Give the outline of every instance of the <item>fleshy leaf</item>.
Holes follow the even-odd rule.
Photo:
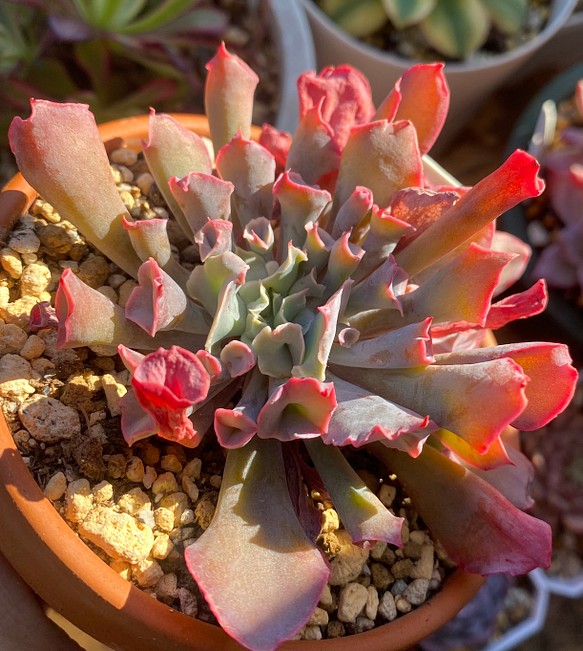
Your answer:
[[[275,178],[275,161],[273,157],[266,149],[256,142],[245,139],[239,132],[232,140],[218,151],[216,159],[216,167],[221,179],[232,182],[234,186],[233,198],[240,227],[243,229],[252,219],[263,216],[268,218],[271,214],[272,204],[272,189]]]
[[[298,79],[298,87],[300,119],[313,107],[320,105],[323,121],[329,125],[334,135],[334,140],[340,150],[344,147],[353,126],[363,124],[369,121],[374,114],[374,106],[369,82],[361,72],[348,65],[341,65],[335,68],[329,66],[325,68],[317,75],[313,72],[304,72]]]
[[[259,414],[257,422],[258,426],[258,436],[262,438],[276,438],[282,441],[288,441],[300,438],[314,438],[326,433],[332,413],[337,404],[333,384],[321,382],[313,378],[291,378],[274,389]]]
[[[212,523],[199,539],[184,550],[187,566],[201,590],[223,629],[237,641],[253,651],[273,651],[280,643],[293,637],[313,613],[329,575],[328,565],[318,549],[307,539],[294,511],[289,495],[280,443],[272,440],[263,441],[255,438],[242,448],[228,452],[217,508]],[[269,499],[265,499],[265,486],[269,486]],[[282,591],[282,577],[285,577],[285,589]]]
[[[415,130],[411,123],[403,121],[392,123],[382,120],[353,128],[342,156],[334,200],[335,212],[347,200],[357,186],[364,186],[372,190],[375,203],[382,208],[387,207],[395,192],[405,187],[422,185],[422,165]]]
[[[341,152],[339,144],[335,141],[333,129],[323,120],[321,107],[324,100],[322,99],[320,103],[307,111],[300,121],[289,150],[287,158],[286,167],[301,176],[307,184],[322,186],[326,186],[325,179],[331,175],[335,175],[339,166]]]
[[[551,530],[548,524],[529,515],[517,508],[488,483],[469,470],[450,460],[431,447],[426,446],[420,456],[414,460],[404,453],[375,444],[373,453],[400,479],[418,512],[433,534],[443,545],[451,559],[468,572],[487,575],[502,572],[514,575],[524,574],[537,567],[549,567],[551,558]]]
[[[184,215],[189,225],[191,232],[196,234],[206,224],[208,219],[215,220],[229,220],[231,211],[231,197],[234,187],[232,183],[217,178],[211,174],[202,172],[191,172],[183,178],[172,177],[169,181],[169,188],[174,198]]]
[[[159,435],[185,444],[196,435],[192,423],[188,418],[189,413],[194,405],[206,399],[210,385],[210,376],[195,354],[175,346],[168,349],[161,348],[145,357],[135,369],[132,379],[132,385],[138,403],[155,421]]]
[[[441,131],[449,109],[450,94],[445,76],[443,63],[432,63],[414,65],[406,71],[397,82],[393,91],[378,109],[374,119],[409,120],[413,124],[416,130],[421,154],[426,154],[431,148]],[[419,97],[423,97],[423,101],[419,101]],[[393,105],[397,104],[395,112]]]
[[[32,113],[28,119],[14,118],[9,130],[10,144],[20,171],[33,188],[64,218],[74,224],[84,236],[120,267],[134,277],[141,262],[134,252],[122,223],[123,216],[129,216],[114,182],[106,152],[93,116],[86,104],[60,103],[32,99],[31,104]]]
[[[70,270],[66,269],[62,273],[55,299],[55,308],[59,323],[57,339],[58,346],[67,348],[98,345],[115,346],[122,343],[132,348],[151,350],[161,345],[176,342],[176,333],[159,333],[156,339],[152,338],[140,327],[126,318],[124,310],[98,291],[93,289],[82,281]],[[183,343],[197,346],[199,340],[190,334]]]
[[[525,409],[511,424],[519,429],[529,431],[543,427],[566,408],[573,396],[578,376],[577,370],[573,367],[567,346],[563,344],[543,342],[524,342],[507,344],[461,352],[447,354],[437,357],[436,363],[457,364],[469,364],[495,359],[510,358],[520,365],[529,380],[525,392],[528,403]]]
[[[235,408],[229,409],[222,407],[216,410],[214,418],[214,426],[217,438],[221,446],[227,449],[238,448],[246,445],[257,432],[257,417],[267,398],[267,391],[268,387],[267,378],[257,368],[249,375],[240,399]]]
[[[124,439],[129,446],[131,446],[138,441],[147,438],[156,434],[158,429],[157,423],[151,415],[142,408],[135,395],[134,391],[131,389],[120,399],[121,417],[121,429]]]
[[[544,311],[548,301],[548,294],[544,280],[539,280],[526,291],[506,297],[495,303],[490,308],[486,321],[485,327],[495,330],[517,319],[525,318],[536,315]]]
[[[210,219],[195,233],[194,240],[199,247],[199,254],[202,262],[205,262],[208,257],[219,255],[231,250],[233,244],[232,239],[232,234],[233,226],[232,222],[221,219]]]
[[[281,228],[281,241],[289,243],[301,248],[304,244],[306,237],[305,225],[309,222],[316,222],[331,199],[331,195],[326,191],[306,185],[298,175],[286,171],[277,180],[273,186],[273,196],[279,201],[281,208],[280,224]]]
[[[177,329],[195,334],[206,335],[209,330],[211,323],[210,315],[201,307],[188,300],[183,291],[158,265],[154,259],[150,260],[142,264],[138,272],[138,284],[132,291],[126,302],[125,311],[126,317],[137,324],[153,337],[161,330]]]
[[[237,340],[231,340],[225,344],[220,352],[220,360],[227,369],[232,377],[238,377],[244,375],[255,366],[256,359],[254,351],[246,344]]]
[[[516,150],[499,168],[475,185],[435,222],[410,244],[396,255],[397,262],[412,276],[428,267],[454,249],[468,240],[500,215],[525,199],[539,195],[544,188],[544,183],[538,176],[539,164],[533,157],[521,150]]]
[[[123,225],[129,235],[131,243],[139,258],[144,262],[151,258],[185,290],[188,277],[188,273],[179,263],[172,253],[167,231],[168,219],[154,219],[131,221],[124,218]]]
[[[425,366],[433,362],[431,354],[431,338],[429,334],[431,319],[429,318],[421,322],[408,325],[368,339],[362,339],[348,347],[343,347],[338,344],[333,344],[329,357],[330,363],[365,368],[411,368]]]
[[[190,131],[169,115],[163,114],[157,114],[151,109],[149,125],[149,137],[143,148],[144,157],[161,193],[186,235],[191,237],[193,233],[183,213],[170,189],[169,182],[173,177],[181,178],[192,172],[202,172],[208,174],[212,173],[212,163],[208,149],[202,137]]]
[[[508,358],[501,358],[472,364],[431,365],[423,369],[382,370],[354,368],[332,365],[331,371],[341,377],[419,414],[426,415],[440,427],[451,431],[464,439],[479,453],[486,452],[493,440],[497,438],[507,425],[514,421],[525,409],[527,402],[525,395],[526,377],[519,364]]]
[[[258,360],[258,365],[262,373],[274,378],[282,378],[289,377],[294,366],[300,363],[304,356],[305,346],[301,326],[297,323],[282,323],[273,329],[269,326],[265,326],[256,336],[253,341],[253,348],[256,352]]]
[[[339,209],[333,224],[331,234],[333,238],[338,238],[343,232],[355,229],[368,217],[373,206],[373,196],[371,191],[367,188],[363,186],[357,186],[347,200]]]
[[[255,72],[241,59],[229,53],[223,43],[219,47],[216,54],[206,66],[208,72],[205,85],[205,112],[208,118],[214,148],[216,153],[240,131],[245,139],[250,138],[252,118],[253,98],[259,79]]]
[[[351,445],[357,447],[376,441],[381,441],[392,447],[405,451],[413,457],[418,456],[425,441],[431,433],[437,430],[437,426],[426,417],[421,416],[408,409],[384,399],[377,395],[328,373],[328,379],[334,382],[338,404],[332,415],[327,432],[321,436],[324,443],[338,446]]]
[[[368,541],[383,541],[398,547],[402,547],[401,531],[404,518],[395,516],[386,508],[375,494],[369,489],[337,447],[325,445],[318,438],[305,441],[306,447],[345,528],[349,533],[353,543],[368,545]]]

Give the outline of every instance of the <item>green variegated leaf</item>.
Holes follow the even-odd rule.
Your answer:
[[[382,0],[382,3],[392,23],[399,29],[416,24],[428,16],[439,0]]]
[[[489,32],[490,24],[489,16],[480,0],[439,0],[434,10],[420,24],[420,28],[429,44],[440,53],[454,59],[465,59],[485,42]]]
[[[526,18],[528,5],[528,0],[482,0],[482,3],[486,8],[490,14],[492,21],[502,32],[512,34],[519,30]]]
[[[387,14],[384,8],[381,0],[322,0],[320,6],[331,18],[335,22],[347,32],[355,37],[365,36],[381,28],[387,22]]]

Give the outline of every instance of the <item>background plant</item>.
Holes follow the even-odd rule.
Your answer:
[[[173,252],[165,219],[132,220],[118,194],[94,118],[85,106],[33,100],[31,118],[13,120],[9,139],[22,173],[47,202],[138,283],[123,308],[84,283],[69,269],[63,272],[55,302],[59,346],[115,346],[133,379],[122,402],[122,432],[129,445],[155,434],[193,448],[212,435],[227,452],[219,500],[212,524],[185,552],[187,565],[225,631],[250,649],[273,649],[297,632],[313,612],[329,574],[328,564],[307,532],[310,477],[317,473],[354,544],[380,540],[400,547],[402,519],[383,506],[351,467],[341,448],[362,448],[398,477],[424,521],[455,562],[470,572],[519,574],[549,563],[551,545],[549,525],[526,514],[531,465],[501,437],[509,423],[526,431],[539,428],[565,408],[573,393],[576,376],[565,345],[535,341],[480,348],[486,330],[539,312],[547,302],[544,281],[501,301],[494,298],[520,275],[528,254],[514,239],[495,230],[495,218],[515,204],[542,191],[536,160],[520,150],[473,189],[432,181],[423,163],[445,120],[449,98],[441,64],[415,66],[402,77],[378,109],[373,106],[367,79],[348,65],[303,74],[298,81],[301,121],[293,137],[266,125],[256,140],[251,139],[252,98],[259,79],[248,66],[221,47],[209,66],[205,94],[215,159],[204,141],[168,116],[152,112],[143,156],[176,221],[199,252],[200,261],[187,271]],[[32,321],[44,316],[40,306]]]
[[[442,56],[460,60],[468,58],[485,44],[493,29],[503,35],[513,35],[525,26],[528,13],[528,0],[364,0],[318,0],[319,4],[326,13],[346,31],[354,36],[363,37],[371,35],[385,27],[388,20],[393,28],[400,31],[413,27],[419,31],[426,44]]]
[[[13,115],[26,115],[29,97],[89,103],[98,122],[146,112],[153,105],[160,110],[199,113],[203,112],[203,89],[206,65],[219,43],[233,35],[232,48],[265,77],[263,94],[267,93],[274,73],[266,69],[260,54],[269,55],[266,3],[260,2],[250,9],[245,1],[229,3],[227,10],[219,0],[130,0],[124,3],[113,0],[9,0],[0,4],[0,121],[1,145],[6,146],[5,135]],[[236,28],[247,15],[252,17],[253,31],[250,44],[243,38],[237,45]],[[266,116],[257,114],[256,118],[261,123]]]

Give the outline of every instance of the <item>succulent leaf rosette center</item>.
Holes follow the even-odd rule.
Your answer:
[[[266,125],[252,137],[251,111],[257,75],[222,46],[207,68],[206,107],[214,151],[172,117],[152,111],[144,158],[178,225],[198,250],[199,262],[187,270],[173,253],[165,219],[133,220],[121,202],[95,122],[86,106],[35,101],[30,119],[15,119],[10,130],[11,144],[22,173],[32,186],[111,260],[137,280],[124,308],[87,286],[70,269],[63,272],[55,302],[59,346],[116,346],[133,380],[122,403],[122,431],[129,445],[154,434],[193,447],[212,435],[228,451],[219,502],[211,526],[185,552],[188,567],[226,632],[249,649],[269,651],[295,635],[313,613],[329,574],[328,562],[306,532],[298,504],[307,497],[285,478],[291,463],[302,476],[296,449],[308,455],[355,545],[380,541],[400,547],[402,519],[386,508],[350,466],[341,446],[363,447],[400,479],[424,521],[457,564],[473,573],[523,573],[550,562],[549,526],[527,514],[530,465],[501,435],[509,424],[530,431],[552,420],[571,400],[577,375],[564,345],[541,342],[483,346],[485,332],[544,310],[547,292],[543,280],[522,293],[496,299],[522,272],[529,253],[515,238],[495,230],[495,218],[515,204],[542,191],[536,160],[518,150],[497,170],[472,188],[462,187],[425,157],[446,119],[449,95],[441,64],[418,65],[406,72],[378,108],[373,107],[368,80],[348,65],[303,74],[298,81],[301,120],[293,137]]]

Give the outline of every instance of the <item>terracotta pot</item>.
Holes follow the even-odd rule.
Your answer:
[[[22,461],[4,417],[0,413],[0,550],[23,578],[46,603],[82,630],[117,651],[232,651],[243,649],[219,628],[182,614],[154,599],[123,579],[87,547],[66,523],[43,493]],[[392,622],[356,636],[320,641],[289,641],[280,647],[282,651],[352,651],[356,644],[360,651],[398,651],[408,649],[439,628],[450,619],[472,598],[484,581],[483,577],[457,570],[445,583],[441,591],[424,605]],[[7,233],[15,221],[37,195],[18,174],[7,185],[0,195],[0,233]],[[99,128],[107,147],[117,147],[121,137],[131,146],[137,147],[147,133],[147,116],[138,116],[104,124]],[[206,118],[189,115],[175,115],[180,122],[203,136],[209,133]]]

